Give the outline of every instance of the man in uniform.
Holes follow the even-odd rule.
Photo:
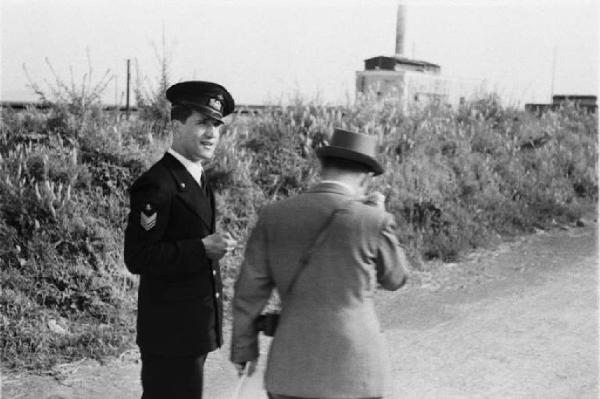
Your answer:
[[[376,138],[339,129],[334,132],[330,144],[317,150],[322,166],[321,182],[304,193],[267,206],[262,210],[248,241],[244,259],[235,288],[231,359],[240,373],[247,367],[249,375],[255,367],[258,356],[257,318],[268,300],[273,288],[277,289],[283,303],[279,321],[270,349],[265,377],[265,385],[271,399],[322,398],[378,398],[383,396],[390,369],[384,340],[375,311],[373,298],[377,282],[385,289],[396,290],[405,283],[409,265],[396,237],[394,218],[384,210],[384,196],[378,193],[366,194],[371,176],[381,174],[384,170],[375,158]]]
[[[173,85],[166,91],[166,97],[172,104],[173,141],[171,147],[160,160],[134,182],[130,190],[130,212],[125,233],[124,253],[125,263],[129,271],[140,276],[138,299],[137,342],[140,348],[142,363],[141,379],[144,399],[202,398],[203,368],[207,353],[222,346],[222,285],[218,260],[235,247],[236,243],[228,233],[215,232],[215,198],[203,170],[203,165],[213,157],[223,118],[234,110],[234,99],[224,87],[211,82],[189,81]]]

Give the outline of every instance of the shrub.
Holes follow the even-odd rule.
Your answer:
[[[289,106],[268,108],[258,116],[235,116],[231,124],[223,129],[221,143],[214,161],[205,166],[216,191],[219,210],[218,229],[230,231],[242,245],[222,262],[226,301],[232,297],[233,284],[242,256],[244,243],[262,205],[301,192],[316,181],[319,167],[313,150],[327,143],[334,126],[376,135],[380,139],[381,160],[387,172],[372,185],[387,196],[387,207],[399,221],[398,237],[413,258],[438,258],[453,262],[472,247],[486,245],[491,234],[517,234],[579,217],[582,205],[598,199],[596,115],[582,113],[572,104],[538,118],[509,107],[502,107],[496,97],[479,99],[453,110],[438,104],[402,111],[394,101],[372,102],[364,98],[354,105],[332,106],[298,100]],[[101,357],[116,354],[133,344],[137,280],[126,272],[122,258],[123,231],[128,210],[127,188],[135,178],[160,157],[168,142],[168,133],[152,131],[152,119],[116,117],[89,103],[83,108],[74,108],[64,101],[47,111],[31,109],[18,113],[3,108],[0,128],[0,220],[0,276],[2,283],[0,303],[2,363],[7,367],[49,368],[53,363],[85,356]]]

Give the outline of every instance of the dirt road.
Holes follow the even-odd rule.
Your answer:
[[[504,244],[493,250],[474,253],[464,262],[457,264],[427,264],[425,270],[415,273],[409,287],[394,293],[378,292],[378,311],[389,342],[393,366],[393,380],[390,386],[390,398],[553,398],[598,398],[598,297],[597,286],[598,244],[596,224],[590,223],[585,227],[541,233]],[[4,375],[2,399],[78,398],[85,399],[115,398],[120,399],[139,398],[139,366],[136,353],[130,353],[101,367],[91,360],[57,367],[57,378],[21,375]],[[238,380],[227,359],[228,347],[211,355],[207,361],[205,397],[217,399],[232,398]],[[244,381],[241,398],[264,398],[260,374]],[[262,351],[266,352],[269,343],[264,339]],[[264,355],[259,366],[264,368]]]

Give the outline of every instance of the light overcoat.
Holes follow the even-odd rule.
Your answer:
[[[235,287],[231,360],[235,362],[249,361],[258,358],[258,337],[252,323],[265,306],[273,288],[277,289],[282,301],[281,319],[270,348],[265,378],[265,389],[271,393],[308,398],[361,398],[383,396],[389,369],[386,345],[375,311],[373,298],[378,282],[384,289],[395,290],[405,283],[408,265],[403,251],[397,241],[393,216],[382,209],[353,200],[350,191],[337,184],[321,183],[305,193],[270,205],[263,209],[247,243],[244,261]],[[327,218],[339,207],[346,210],[336,214],[319,246],[315,248],[310,260],[297,279],[291,291],[289,285],[300,265],[299,259],[307,252]]]

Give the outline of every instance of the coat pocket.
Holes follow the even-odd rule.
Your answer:
[[[169,286],[163,291],[162,298],[163,300],[168,302],[173,301],[183,301],[191,299],[199,298],[201,296],[198,289],[194,287],[187,286],[177,287]]]
[[[203,292],[202,288],[196,279],[187,279],[189,280],[180,281],[164,282],[156,287],[153,293],[156,300],[166,302],[171,302],[184,301],[201,298],[206,295]]]

